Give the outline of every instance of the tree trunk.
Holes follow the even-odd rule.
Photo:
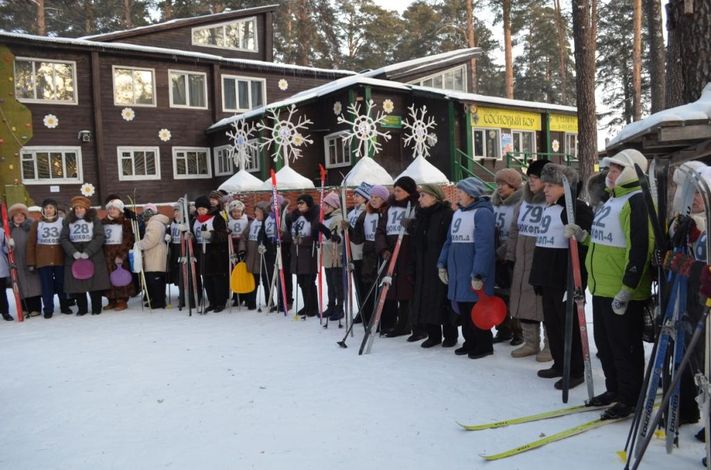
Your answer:
[[[633,46],[632,69],[633,106],[633,118],[635,122],[641,119],[642,106],[641,101],[641,20],[642,16],[641,5],[641,0],[633,0]]]
[[[582,182],[586,181],[593,171],[594,165],[597,160],[597,128],[595,94],[595,48],[596,38],[593,34],[596,30],[596,4],[594,0],[573,0],[573,27],[574,51],[576,75],[576,96],[578,123],[579,169]]]
[[[704,87],[711,81],[711,28],[711,0],[696,0],[692,2],[677,0],[673,2],[673,7],[678,10],[679,45],[683,45],[680,49],[682,81],[684,89],[681,97],[684,103],[688,103],[698,100]]]
[[[558,38],[559,60],[559,70],[561,89],[560,101],[564,104],[568,104],[567,64],[566,33],[560,6],[560,0],[554,0],[554,4],[556,24]]]
[[[167,21],[173,19],[173,4],[172,0],[163,0],[163,3],[161,8],[162,10],[162,21]]]
[[[84,34],[89,35],[95,32],[95,7],[92,0],[84,0]]]
[[[297,14],[298,30],[297,28],[296,59],[296,64],[298,65],[307,66],[309,59],[309,42],[308,38],[309,30],[309,14],[307,0],[299,0]]]
[[[504,32],[505,66],[505,98],[514,99],[513,69],[512,46],[511,27],[511,0],[503,0],[503,12],[502,10]]]
[[[133,28],[132,17],[132,0],[123,0],[124,27],[128,29]]]
[[[684,104],[682,97],[684,85],[682,77],[681,64],[680,30],[677,26],[679,21],[678,16],[678,11],[673,7],[672,3],[667,3],[666,7],[667,11],[667,21],[668,39],[666,55],[667,55],[667,62],[665,86],[665,109],[678,106]]]
[[[645,0],[645,12],[649,37],[649,44],[650,64],[649,69],[651,93],[651,112],[654,113],[665,109],[665,64],[666,56],[664,46],[664,41],[662,28],[661,7],[660,0]]]
[[[36,4],[36,9],[37,31],[37,35],[44,36],[47,34],[46,28],[45,11],[45,4],[44,0],[35,0]]]
[[[476,47],[476,41],[473,22],[473,6],[474,0],[466,0],[467,8],[467,43],[470,48]],[[476,59],[475,57],[470,60],[469,68],[470,66],[470,76],[471,84],[469,91],[474,93],[478,93],[478,80],[476,67]]]

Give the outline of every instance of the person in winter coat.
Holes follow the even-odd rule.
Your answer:
[[[113,272],[121,264],[125,270],[129,268],[128,255],[135,241],[130,221],[124,217],[124,203],[118,199],[109,201],[106,205],[107,214],[102,221],[105,234],[104,248],[104,255],[106,262],[106,267],[109,273]],[[103,310],[111,310],[122,311],[127,309],[128,299],[134,295],[134,288],[133,284],[121,287],[113,286],[104,293],[109,301]]]
[[[496,219],[497,248],[496,281],[496,294],[502,298],[508,304],[513,272],[513,262],[506,260],[506,244],[511,230],[515,222],[514,213],[523,196],[522,179],[521,175],[518,171],[511,168],[505,168],[496,172],[495,176],[496,188],[492,195],[491,199]],[[520,322],[512,319],[509,311],[504,321],[497,328],[497,333],[494,339],[494,343],[509,341],[513,347],[522,344],[523,340]]]
[[[328,317],[330,321],[338,321],[344,317],[344,302],[343,267],[343,247],[342,238],[339,233],[343,219],[340,207],[339,195],[335,192],[331,192],[324,196],[323,205],[324,219],[323,223],[331,234],[330,239],[324,239],[322,245],[323,264],[326,276],[328,296],[328,305],[323,315]]]
[[[27,265],[35,268],[39,275],[42,288],[42,295],[43,311],[45,318],[52,318],[54,311],[54,294],[58,296],[60,304],[60,311],[65,314],[72,314],[64,290],[64,252],[59,241],[59,236],[62,228],[63,218],[58,216],[58,203],[52,199],[46,199],[42,204],[41,218],[33,223],[29,233],[29,238],[27,248]]]
[[[593,296],[594,337],[605,376],[606,391],[587,402],[595,406],[615,404],[602,413],[601,419],[612,419],[623,418],[634,412],[643,381],[644,370],[643,327],[643,310],[645,303],[651,296],[651,278],[650,263],[654,241],[638,178],[634,167],[635,163],[646,171],[647,160],[639,151],[628,149],[606,158],[609,167],[606,183],[611,196],[595,214],[590,233],[576,224],[566,224],[566,234],[587,245],[586,267],[589,274],[588,288]]]
[[[246,246],[248,231],[248,227],[250,220],[244,211],[245,207],[243,202],[239,200],[233,200],[228,204],[227,213],[228,217],[227,221],[228,231],[230,235],[229,241],[232,245],[232,249],[233,257],[230,261],[230,275],[234,266],[239,262],[244,260],[246,253]],[[249,293],[241,295],[234,293],[232,295],[232,306],[238,306],[241,300],[251,310],[256,308],[256,289]]]
[[[7,287],[10,275],[10,270],[7,256],[8,248],[7,241],[5,237],[4,229],[0,231],[0,308],[0,315],[2,315],[3,319],[7,321],[13,321],[14,319],[9,312],[9,304],[7,296]]]
[[[269,266],[266,261],[265,257],[270,244],[267,239],[264,222],[270,212],[269,202],[261,201],[255,205],[254,214],[254,218],[250,221],[247,229],[246,242],[246,252],[245,261],[247,265],[247,270],[252,273],[255,279],[255,295],[254,300],[261,308],[262,302],[261,298],[257,299],[259,286],[261,281],[262,287],[262,295],[265,297],[264,302],[268,301],[271,277],[269,273],[274,271],[273,265]],[[272,254],[272,260],[276,256]]]
[[[372,185],[362,182],[353,192],[352,198],[354,202],[353,208],[347,212],[346,218],[342,223],[342,230],[349,230],[349,238],[360,216],[365,210],[365,205],[368,201]],[[362,279],[363,243],[356,243],[350,238],[351,261],[352,265],[349,269],[352,270],[352,283],[355,291],[356,301],[359,306],[362,302],[363,298],[365,294]],[[359,314],[355,320],[361,320]]]
[[[418,341],[425,338],[424,325],[413,325],[410,316],[411,301],[414,293],[414,272],[411,249],[411,237],[403,224],[410,222],[404,219],[413,217],[419,196],[416,183],[413,179],[407,176],[402,176],[395,182],[386,213],[380,220],[376,234],[376,244],[379,254],[383,259],[388,260],[392,254],[401,231],[405,230],[394,271],[393,282],[388,291],[381,319],[381,331],[385,333],[385,337],[395,337],[409,335],[408,342]],[[409,205],[411,210],[410,214],[406,213]]]
[[[211,311],[220,312],[224,310],[228,297],[229,283],[226,271],[228,255],[228,234],[225,220],[217,209],[211,206],[207,197],[199,196],[195,202],[197,216],[193,226],[193,232],[197,248],[200,272],[203,278],[202,282],[207,294],[208,304],[203,313]]]
[[[541,176],[547,205],[544,211],[540,230],[537,239],[529,281],[541,296],[544,310],[544,321],[554,365],[549,368],[538,371],[538,376],[544,378],[563,377],[564,357],[564,343],[566,316],[566,303],[563,298],[567,291],[569,275],[569,242],[565,235],[565,226],[568,222],[567,211],[563,182],[564,175],[577,193],[579,188],[577,171],[572,168],[556,164],[548,164],[543,168]],[[584,369],[579,325],[577,315],[573,315],[571,359],[569,388],[573,388],[584,382]],[[582,201],[576,198],[574,211],[576,224],[586,230],[590,229],[593,217],[592,210]],[[582,288],[584,292],[587,274],[583,266],[586,250],[585,246],[580,246],[578,251],[581,265]],[[559,379],[554,386],[559,390],[563,388],[563,379]]]
[[[479,329],[473,322],[470,313],[478,298],[477,292],[482,290],[488,295],[493,295],[495,280],[495,218],[489,198],[485,196],[488,191],[484,183],[476,177],[469,177],[456,184],[459,209],[454,213],[447,237],[437,263],[440,280],[448,286],[448,298],[456,304],[460,315],[464,340],[463,346],[455,350],[455,355],[467,355],[472,359],[479,359],[493,354],[493,336],[490,330]]]
[[[28,265],[27,258],[28,242],[32,225],[32,221],[28,219],[28,214],[27,207],[23,204],[19,203],[11,206],[8,210],[9,223],[11,228],[11,237],[7,242],[10,249],[14,250],[15,258],[15,263],[17,267],[18,281],[24,306],[23,310],[30,316],[36,316],[40,315],[41,307],[41,297],[42,293],[41,282],[34,265]]]
[[[98,218],[95,210],[91,208],[91,201],[83,196],[75,196],[71,201],[71,209],[68,215],[64,220],[60,237],[60,241],[65,253],[65,272],[64,282],[65,292],[72,295],[76,300],[78,308],[77,316],[88,314],[88,305],[86,295],[87,291],[91,299],[91,306],[92,314],[99,315],[102,310],[102,294],[111,287],[104,257],[103,247],[105,236],[103,226]],[[82,280],[74,278],[72,270],[73,264],[80,259],[89,259],[94,267],[94,274],[91,278]]]
[[[138,244],[138,247],[143,255],[143,266],[151,309],[161,309],[166,307],[166,269],[168,250],[167,242],[171,240],[172,236],[165,231],[170,223],[168,217],[158,212],[147,221],[145,234]]]
[[[210,206],[210,211],[214,211],[218,213],[227,221],[227,215],[224,211],[224,196],[227,195],[218,190],[214,190],[209,193],[208,197]]]
[[[412,304],[413,324],[425,325],[428,338],[420,346],[426,349],[441,344],[445,347],[451,347],[457,344],[458,331],[447,295],[447,286],[440,282],[437,262],[448,233],[453,213],[449,202],[445,201],[443,192],[438,185],[424,184],[419,187],[419,210],[411,227],[415,272],[414,294]]]
[[[265,260],[270,274],[270,280],[277,267],[276,260],[278,240],[281,239],[281,265],[284,271],[284,281],[287,299],[286,300],[286,307],[284,307],[283,296],[279,280],[275,283],[278,302],[276,305],[272,306],[270,311],[287,311],[291,310],[293,302],[293,279],[289,272],[292,262],[291,258],[292,242],[289,236],[291,215],[288,211],[289,205],[289,201],[281,195],[277,194],[277,205],[279,208],[279,225],[281,228],[281,235],[277,235],[276,215],[274,211],[274,201],[272,197],[269,202],[269,214],[264,223],[265,232],[268,242],[266,246]]]
[[[364,296],[370,291],[370,297],[361,299],[359,303],[359,314],[354,321],[358,323],[360,321],[369,324],[378,298],[373,289],[373,284],[377,284],[385,262],[381,260],[376,244],[376,233],[381,219],[385,217],[387,210],[387,202],[390,194],[387,188],[381,185],[375,185],[370,188],[369,199],[364,211],[359,216],[355,225],[349,232],[350,238],[354,244],[362,244],[363,248],[362,252],[361,279]]]
[[[540,335],[543,312],[541,297],[536,295],[532,286],[529,282],[534,250],[545,206],[545,197],[540,176],[543,169],[550,162],[546,160],[536,160],[531,162],[527,170],[528,184],[524,186],[522,200],[514,210],[513,222],[506,245],[506,261],[513,263],[513,270],[509,301],[509,310],[513,319],[520,321],[524,342],[522,346],[510,352],[512,357],[519,358],[535,355],[538,362],[549,362],[551,358],[547,341],[544,336],[544,350],[540,348],[541,339]]]
[[[175,204],[173,207],[173,217],[170,221],[169,231],[171,238],[169,245],[169,263],[167,279],[167,283],[178,286],[179,292],[182,287],[180,280],[182,275],[181,272],[182,267],[181,260],[181,235],[180,226],[182,222],[182,208],[180,204]]]

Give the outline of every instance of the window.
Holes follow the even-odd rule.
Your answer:
[[[123,181],[130,180],[160,180],[160,155],[158,147],[117,147],[119,175],[119,180]]]
[[[472,130],[473,134],[473,142],[474,158],[482,158],[501,159],[500,129],[488,129],[476,128]]]
[[[34,146],[21,148],[21,162],[23,183],[28,184],[80,184],[83,180],[82,174],[81,147]]]
[[[187,179],[210,178],[212,177],[211,169],[209,163],[210,148],[186,147],[173,147],[173,173],[174,179]]]
[[[565,133],[565,144],[564,153],[572,156],[576,159],[578,156],[578,144],[577,140],[578,134],[573,134]]]
[[[119,106],[156,106],[155,95],[155,91],[154,70],[141,68],[117,66],[113,66],[114,105]]]
[[[460,91],[467,92],[466,77],[467,68],[466,65],[462,65],[437,74],[418,79],[410,83],[417,85],[441,89]]]
[[[76,89],[76,62],[38,59],[17,57],[15,61],[14,73],[15,87],[15,97],[22,102],[29,102],[74,105],[78,103]]]
[[[170,84],[169,95],[170,93],[170,106],[177,108],[190,108],[207,109],[207,98],[206,73],[169,70]]]
[[[239,50],[254,52],[258,52],[257,37],[257,22],[255,17],[252,17],[222,24],[196,28],[192,28],[192,44],[200,46]]]
[[[513,152],[518,153],[526,153],[531,154],[536,153],[535,140],[535,132],[512,131],[513,143]]]
[[[347,132],[344,131],[331,134],[324,137],[325,159],[326,168],[332,168],[350,166],[351,162],[350,149],[345,139]]]
[[[228,145],[213,148],[215,176],[233,175],[235,169],[231,152],[232,146]]]
[[[267,80],[227,75],[222,75],[223,111],[240,112],[246,111],[263,105],[266,101],[266,97],[265,93]]]

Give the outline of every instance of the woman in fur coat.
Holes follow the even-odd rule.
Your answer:
[[[106,262],[106,267],[109,273],[113,272],[120,264],[125,269],[129,269],[128,253],[133,246],[135,240],[132,230],[131,223],[124,215],[124,203],[117,198],[108,202],[105,207],[108,214],[101,221],[103,225],[105,235],[104,248],[104,255]],[[111,310],[122,311],[127,309],[127,300],[135,294],[133,283],[123,287],[111,286],[105,294],[109,301],[103,310]]]

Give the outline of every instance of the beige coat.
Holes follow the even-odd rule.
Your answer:
[[[328,218],[324,218],[324,225],[334,234],[338,234],[341,239],[339,243],[324,239],[322,244],[323,262],[324,268],[338,268],[342,267],[342,260],[343,236],[340,226],[343,219],[340,209],[336,209],[330,214]]]
[[[167,267],[167,259],[168,249],[165,241],[166,229],[170,222],[167,216],[162,214],[158,214],[151,217],[146,226],[145,234],[140,244],[143,254],[143,267],[145,272],[165,272]]]

